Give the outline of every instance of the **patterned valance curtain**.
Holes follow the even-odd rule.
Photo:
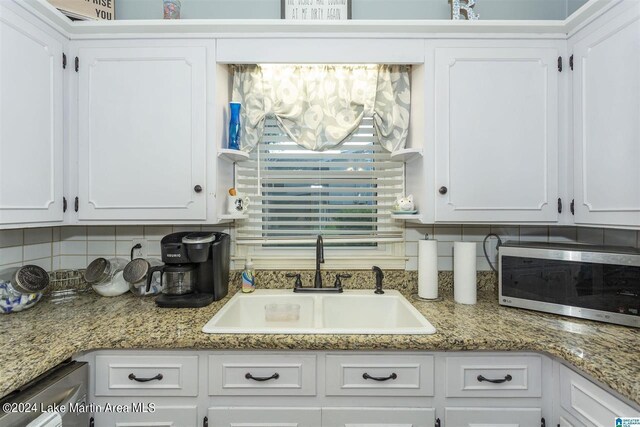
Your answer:
[[[373,117],[374,126],[380,143],[387,151],[395,151],[404,148],[409,128],[410,98],[409,66],[403,65],[242,65],[234,67],[233,92],[233,101],[242,103],[240,148],[249,153],[261,140],[266,116],[274,115],[280,128],[298,144],[310,150],[323,151],[337,146],[350,137],[358,128],[363,117]]]

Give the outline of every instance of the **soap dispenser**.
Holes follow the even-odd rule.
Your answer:
[[[244,269],[242,273],[242,293],[249,293],[255,291],[255,275],[252,262],[250,257],[247,257]]]

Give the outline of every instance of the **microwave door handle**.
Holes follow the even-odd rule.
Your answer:
[[[616,295],[623,296],[634,297],[638,297],[639,295],[639,294],[629,290],[621,290],[623,291],[618,291],[617,290]]]

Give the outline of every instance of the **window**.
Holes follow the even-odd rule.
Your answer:
[[[294,143],[277,125],[275,117],[267,117],[262,141],[252,152],[249,160],[238,164],[236,171],[237,189],[251,198],[248,220],[239,222],[236,231],[236,240],[239,248],[251,246],[254,254],[259,251],[263,256],[274,255],[286,250],[309,248],[315,245],[317,235],[323,235],[325,248],[339,251],[349,249],[349,257],[374,257],[378,255],[388,258],[398,251],[392,246],[402,246],[403,237],[403,222],[390,218],[390,211],[397,195],[404,193],[404,163],[391,161],[390,154],[377,143],[372,118],[365,118],[353,136],[337,148],[322,152],[308,150]]]

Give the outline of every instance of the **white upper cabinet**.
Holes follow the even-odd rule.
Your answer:
[[[59,222],[63,220],[63,72],[62,64],[63,44],[48,31],[43,24],[35,25],[16,11],[11,10],[10,4],[0,2],[0,225],[13,226]]]
[[[457,47],[435,47],[434,117],[435,135],[435,188],[427,191],[435,196],[435,222],[556,222],[558,218],[558,103],[559,95],[557,62],[560,51],[552,42],[549,47],[528,47],[524,41],[521,47],[506,47],[497,42],[483,45],[474,44]]]
[[[117,43],[86,42],[79,45],[78,102],[78,171],[79,221],[105,220],[110,221],[182,221],[187,220],[202,221],[207,219],[207,199],[210,195],[206,173],[215,174],[215,170],[207,170],[207,158],[216,156],[207,152],[207,45],[186,42],[181,45],[152,41],[129,40]]]
[[[574,176],[575,222],[581,224],[615,225],[640,227],[640,2],[625,2],[583,30],[571,41],[574,58],[573,87],[574,139]]]

